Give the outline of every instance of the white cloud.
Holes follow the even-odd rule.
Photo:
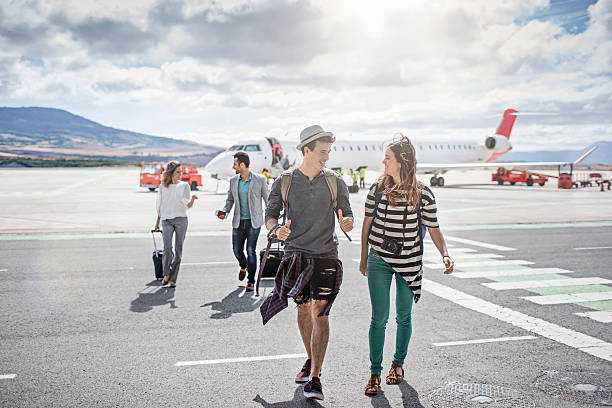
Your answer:
[[[224,1],[203,0],[162,2],[145,0],[134,2],[79,0],[12,1],[11,7],[0,7],[0,104],[54,105],[55,100],[106,124],[159,135],[169,135],[216,142],[242,135],[265,134],[272,129],[282,129],[296,136],[301,127],[317,122],[341,135],[386,137],[397,131],[443,135],[489,133],[497,120],[484,119],[499,116],[507,106],[529,111],[539,110],[558,112],[557,116],[518,120],[513,143],[553,147],[578,147],[595,138],[610,138],[612,79],[612,0],[601,0],[588,9],[590,20],[584,33],[570,34],[551,20],[530,20],[531,14],[548,6],[547,0],[530,0],[450,2],[398,1],[381,4],[365,0],[323,1],[240,0]]]

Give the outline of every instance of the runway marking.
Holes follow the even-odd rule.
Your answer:
[[[590,247],[572,248],[575,250],[589,250],[606,249],[612,249],[612,246],[605,246],[601,247]]]
[[[503,258],[503,255],[488,253],[475,253],[471,254],[465,253],[460,253],[456,255],[453,254],[453,250],[450,251],[453,260],[462,259],[470,260],[472,259],[476,260],[477,259],[486,259]],[[424,260],[431,261],[437,261],[441,259],[441,256],[437,255],[427,255],[423,257]]]
[[[604,300],[606,301],[602,301],[580,302],[576,304],[578,305],[589,308],[594,310],[607,311],[612,311],[612,301],[610,300]]]
[[[6,272],[9,270],[7,269],[0,269],[0,272]]]
[[[248,357],[238,358],[224,359],[210,360],[190,361],[186,361],[178,362],[174,365],[178,367],[187,366],[205,365],[220,364],[231,363],[244,362],[259,361],[276,360],[285,359],[306,358],[307,354],[303,353],[301,354],[290,354],[280,355],[264,356]]]
[[[5,379],[12,379],[16,378],[17,375],[15,374],[7,374],[3,375],[0,375],[0,380]]]
[[[504,246],[497,245],[485,243],[483,242],[454,237],[450,236],[445,236],[445,239],[449,241],[453,241],[475,246],[478,246],[490,249],[501,251],[513,251],[517,249]]]
[[[495,290],[503,290],[522,289],[542,287],[569,286],[575,285],[604,284],[612,283],[612,281],[604,278],[595,277],[593,278],[569,278],[554,280],[523,281],[511,282],[480,283],[483,285]]]
[[[569,303],[584,302],[608,300],[612,300],[612,291],[607,292],[596,292],[586,293],[566,294],[535,296],[526,296],[521,298],[537,304],[544,305],[564,304]]]
[[[459,269],[471,267],[500,267],[514,265],[529,265],[535,263],[530,261],[524,260],[490,260],[492,261],[474,262],[456,263],[455,267]],[[426,264],[423,266],[434,269],[439,269],[443,267],[438,264]]]
[[[484,300],[427,279],[423,279],[423,290],[471,310],[481,313],[523,329],[574,348],[581,351],[612,362],[612,344],[596,338],[549,322]]]
[[[587,317],[593,320],[603,323],[612,323],[612,311],[593,311],[591,312],[575,313],[576,315],[581,316]]]
[[[186,263],[182,263],[180,264],[186,266],[203,265],[219,265],[234,264],[238,262],[236,261],[217,261],[215,262],[204,262]]]
[[[553,274],[565,274],[574,273],[573,271],[556,268],[525,268],[523,269],[497,270],[469,272],[454,272],[451,276],[462,279],[481,278],[490,278],[506,276],[540,275]]]
[[[569,294],[581,293],[600,292],[605,292],[610,291],[610,287],[602,285],[587,285],[583,286],[567,286],[544,288],[537,288],[527,289],[530,291],[542,295]]]
[[[515,337],[495,338],[474,340],[464,341],[459,341],[439,343],[432,343],[435,347],[449,346],[460,345],[477,344],[499,342],[513,341],[524,340],[537,339],[537,336],[521,336],[519,337]]]
[[[525,220],[524,222],[518,223],[485,224],[448,225],[444,227],[444,231],[471,231],[478,230],[523,229],[561,228],[587,228],[612,226],[612,221],[604,220],[605,221],[591,220],[579,220],[571,222],[556,221],[544,222],[538,222],[534,220]]]

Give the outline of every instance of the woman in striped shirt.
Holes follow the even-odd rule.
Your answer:
[[[444,274],[451,274],[454,264],[450,258],[437,221],[435,199],[431,190],[416,180],[415,150],[408,138],[403,137],[386,149],[384,161],[384,173],[370,189],[365,206],[365,216],[362,229],[360,271],[367,278],[372,309],[372,315],[369,333],[371,375],[365,390],[366,395],[375,395],[379,392],[386,324],[389,316],[391,279],[395,276],[396,286],[396,350],[391,368],[386,378],[386,384],[399,384],[404,378],[403,366],[411,334],[411,312],[413,300],[417,302],[421,294],[422,261],[423,249],[423,231],[426,226],[431,238],[441,255],[445,268]]]

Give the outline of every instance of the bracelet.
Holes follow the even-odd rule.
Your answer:
[[[451,259],[450,258],[450,256],[446,255],[442,256],[442,259],[447,258]]]

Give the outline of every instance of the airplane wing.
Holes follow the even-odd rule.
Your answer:
[[[486,162],[464,163],[417,163],[417,171],[422,172],[460,169],[465,170],[490,169],[495,169],[500,167],[509,168],[531,168],[552,167],[561,165],[576,164],[580,163],[599,147],[595,146],[573,162],[566,161],[564,162]]]

